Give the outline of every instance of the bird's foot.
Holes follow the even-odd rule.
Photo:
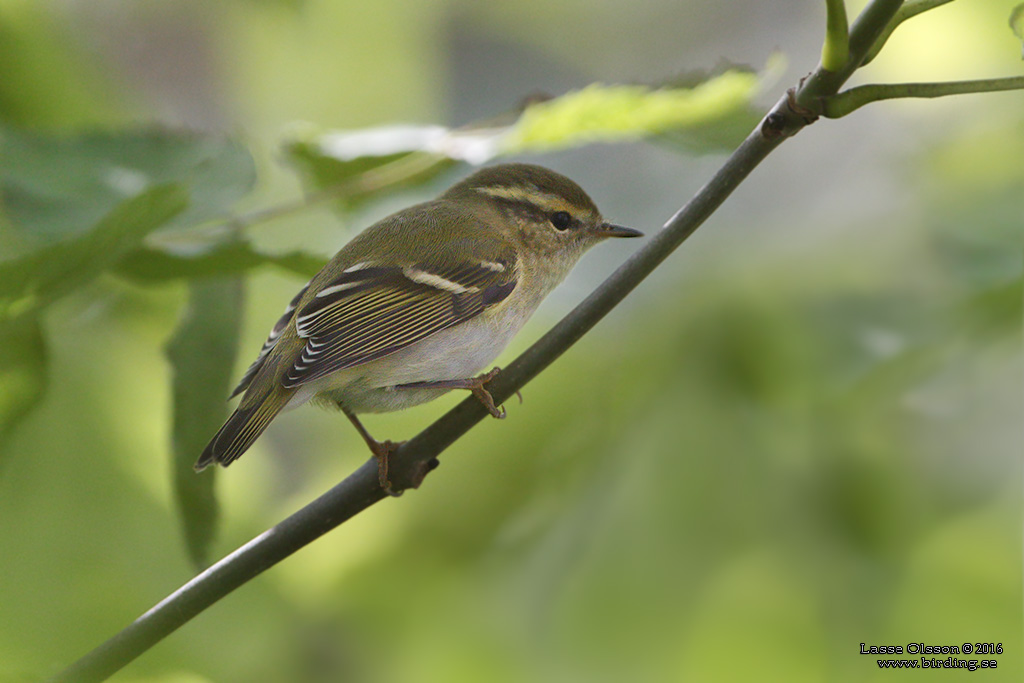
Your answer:
[[[401,491],[395,492],[391,487],[391,483],[388,478],[389,462],[390,455],[405,442],[395,442],[388,440],[382,442],[378,441],[371,436],[353,412],[347,409],[339,403],[339,407],[353,424],[371,451],[378,464],[378,480],[381,487],[388,495],[396,497],[401,495]],[[419,476],[420,482],[429,469]]]
[[[473,378],[409,383],[397,385],[393,389],[443,388],[448,389],[465,389],[470,391],[483,405],[492,416],[497,419],[503,419],[507,416],[503,406],[499,408],[495,403],[493,398],[485,385],[496,377],[501,370],[498,366],[489,371]],[[517,390],[516,394],[522,404],[522,394]]]
[[[504,419],[507,413],[505,408],[496,406],[492,396],[488,390],[484,386],[500,373],[500,367],[494,367],[492,370],[473,378],[466,380],[467,384],[466,388],[479,400],[488,411],[493,418],[500,419]]]

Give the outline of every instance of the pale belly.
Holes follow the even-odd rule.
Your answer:
[[[288,405],[289,410],[310,400],[341,406],[354,413],[374,413],[395,411],[428,402],[446,393],[451,389],[414,388],[408,390],[397,385],[471,378],[488,369],[530,315],[516,315],[515,311],[509,310],[493,316],[475,318],[437,333],[422,341],[378,360],[334,373],[299,389]]]

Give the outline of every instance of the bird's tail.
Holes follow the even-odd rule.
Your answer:
[[[246,396],[240,405],[227,420],[206,447],[194,466],[195,471],[200,471],[212,464],[217,463],[225,467],[243,454],[262,433],[273,419],[287,404],[294,393],[294,389],[289,389],[276,385],[263,396]]]

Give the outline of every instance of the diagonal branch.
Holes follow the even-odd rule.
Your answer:
[[[835,94],[873,42],[901,5],[902,0],[872,0],[850,32],[850,58],[841,73],[818,70],[798,89],[784,96],[703,188],[667,222],[663,229],[552,329],[511,364],[488,387],[496,401],[502,402],[554,361],[604,317],[678,247],[726,200],[752,170],[786,139],[815,119],[803,100],[820,105],[819,98]],[[370,460],[325,494],[226,557],[177,590],[116,635],[51,679],[58,682],[75,681],[79,683],[104,680],[221,598],[306,545],[385,497],[377,481],[377,462]],[[480,402],[472,398],[464,400],[392,455],[392,483],[396,490],[416,484],[435,457],[487,415]]]

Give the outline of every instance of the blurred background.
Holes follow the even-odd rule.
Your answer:
[[[115,676],[116,681],[889,681],[859,644],[1004,644],[986,681],[1021,680],[1022,668],[1021,280],[1024,215],[1024,93],[874,104],[840,121],[821,121],[782,146],[660,271],[509,405],[505,422],[487,420],[447,451],[422,489],[377,505],[225,599]],[[343,129],[402,122],[457,125],[509,111],[537,92],[555,95],[596,82],[659,82],[727,60],[761,68],[775,51],[786,55],[789,70],[763,97],[765,107],[818,63],[825,10],[818,0],[665,0],[480,3],[463,0],[235,0],[221,3],[114,0],[0,0],[0,121],[45,134],[154,125],[234,135],[255,155],[258,182],[236,211],[260,209],[302,196],[298,178],[280,159],[281,135],[298,120]],[[4,440],[0,476],[0,680],[31,681],[52,674],[114,633],[192,576],[171,494],[169,369],[163,351],[187,300],[181,283],[144,287],[107,275],[47,310],[50,382],[41,404]],[[365,447],[340,415],[306,408],[281,416],[239,464],[217,475],[222,522],[213,557],[225,554],[319,495],[366,459]],[[1006,25],[1013,1],[985,0],[940,7],[903,26],[860,78],[878,82],[983,78],[1021,74],[1020,45]],[[636,142],[526,157],[577,179],[611,220],[653,233],[711,176],[724,155],[687,156],[665,146]],[[469,169],[463,165],[424,188],[390,196],[343,215],[322,206],[250,228],[250,237],[268,251],[304,250],[326,258],[371,221],[438,192]],[[637,246],[632,241],[595,248],[498,362],[505,365],[575,304]],[[302,279],[264,267],[249,275],[237,379]],[[409,438],[463,397],[455,395],[400,414],[366,418],[377,437]],[[935,671],[928,680],[962,680],[968,671]]]

